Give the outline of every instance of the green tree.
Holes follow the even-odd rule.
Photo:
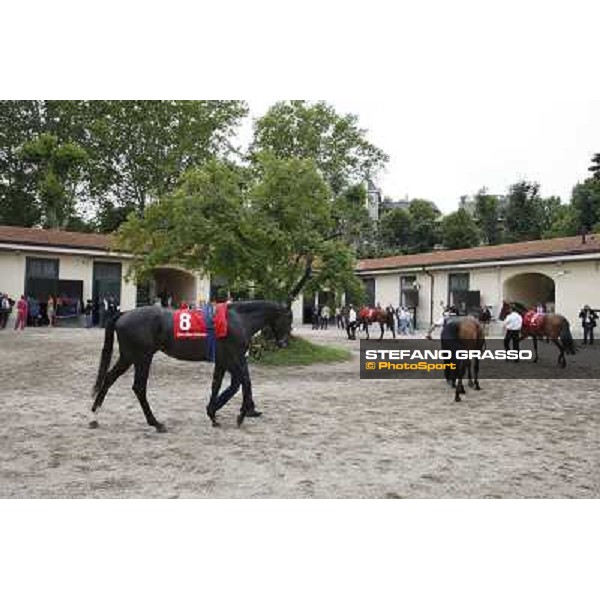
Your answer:
[[[441,213],[434,204],[426,200],[419,199],[415,199],[410,202],[408,210],[411,220],[411,228],[409,246],[409,251],[414,253],[431,251],[436,243],[439,241],[439,227],[438,223]]]
[[[359,127],[357,117],[351,114],[339,115],[332,106],[324,102],[312,104],[305,101],[276,102],[255,124],[253,141],[250,150],[250,155],[253,160],[262,153],[266,151],[281,159],[295,158],[312,159],[315,163],[335,195],[350,185],[359,183],[376,174],[388,160],[388,156],[381,150],[369,142],[366,137],[366,131]]]
[[[376,227],[366,207],[367,193],[365,185],[361,183],[347,187],[332,200],[332,214],[335,224],[335,228],[341,235],[341,239],[357,251],[358,256],[369,252],[376,243]]]
[[[562,204],[559,199],[558,204],[555,198],[545,199],[545,210],[546,212],[544,230],[542,234],[542,238],[550,238],[574,236],[578,234],[577,217],[576,212],[571,204]]]
[[[174,193],[148,206],[142,216],[132,213],[120,229],[119,247],[136,255],[133,267],[140,279],[151,269],[162,264],[180,264],[185,267],[225,278],[231,288],[240,289],[251,283],[257,296],[285,300],[299,282],[306,282],[313,288],[325,285],[334,291],[345,289],[359,289],[360,283],[353,273],[354,253],[341,239],[333,215],[330,190],[312,162],[298,159],[281,160],[263,156],[259,180],[249,180],[245,169],[215,160],[209,161],[204,167],[192,170]]]
[[[583,182],[575,185],[572,192],[571,203],[575,216],[578,232],[583,230],[592,231],[600,221],[600,180],[594,177],[590,177]]]
[[[247,112],[246,104],[238,101],[102,101],[89,103],[82,112],[88,124],[88,148],[92,158],[91,183],[91,194],[99,200],[100,229],[109,229],[134,206],[140,215],[149,202],[172,191],[182,175],[187,169],[204,164],[209,158],[227,155],[233,148],[230,141],[236,127]]]
[[[463,207],[458,210],[444,217],[442,221],[442,241],[445,247],[449,249],[471,248],[479,244],[481,233],[476,223],[469,213]]]
[[[475,196],[475,208],[474,217],[481,231],[481,235],[484,243],[491,245],[500,243],[502,238],[502,231],[500,227],[500,213],[499,204],[497,196],[488,194],[486,189],[482,188]]]
[[[34,182],[27,172],[27,165],[20,152],[21,145],[42,132],[42,123],[40,111],[40,102],[34,101],[0,101],[0,224],[29,227],[39,223],[41,218],[41,213],[36,194]]]
[[[406,252],[411,242],[411,215],[407,210],[400,208],[395,208],[385,213],[380,219],[379,228],[380,239],[383,246],[384,247],[396,252]]]
[[[38,137],[24,144],[21,150],[21,155],[25,162],[30,164],[36,187],[43,225],[49,228],[63,229],[68,227],[70,221],[77,218],[77,190],[84,177],[84,169],[87,159],[87,154],[78,144],[68,143],[59,144],[55,136],[48,134],[43,134]]]
[[[512,242],[540,239],[543,229],[543,224],[541,218],[541,199],[539,195],[539,184],[525,181],[521,181],[511,186],[507,201],[505,216],[505,228],[507,241]]]

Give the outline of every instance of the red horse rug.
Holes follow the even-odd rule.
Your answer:
[[[214,316],[208,315],[206,310],[198,310],[182,309],[175,311],[173,320],[174,334],[175,339],[195,339],[207,337],[212,334],[218,339],[223,338],[227,336],[227,303],[217,304]]]

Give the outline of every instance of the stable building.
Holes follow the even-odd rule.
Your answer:
[[[101,299],[112,295],[125,311],[140,305],[152,303],[157,296],[168,295],[175,302],[197,302],[199,298],[208,298],[210,293],[210,281],[205,277],[174,267],[165,266],[154,271],[151,280],[140,286],[127,277],[132,258],[130,255],[114,251],[112,238],[108,235],[4,226],[0,226],[0,290],[16,300],[22,293],[44,305],[49,296],[58,297],[85,303],[87,299]]]
[[[88,299],[99,300],[112,296],[123,311],[154,303],[157,298],[176,306],[184,302],[190,305],[214,297],[217,290],[227,284],[223,279],[216,277],[212,278],[174,265],[165,265],[153,270],[148,281],[138,284],[127,276],[133,256],[114,250],[113,238],[109,235],[6,226],[0,226],[0,292],[5,293],[16,300],[23,294],[39,303],[43,314],[49,296],[63,299],[63,307],[81,307]],[[294,321],[301,321],[302,303],[300,299],[293,303]],[[62,315],[57,311],[58,316],[77,316],[77,312],[69,310],[67,314]]]
[[[364,282],[370,304],[411,307],[416,314],[417,327],[427,327],[441,316],[445,305],[455,304],[462,314],[476,314],[481,305],[490,306],[493,317],[497,318],[503,301],[517,301],[530,306],[544,304],[547,310],[564,315],[569,321],[573,330],[578,333],[581,328],[578,315],[584,303],[600,310],[600,235],[540,240],[456,250],[441,250],[428,253],[361,260],[357,265],[357,274]]]

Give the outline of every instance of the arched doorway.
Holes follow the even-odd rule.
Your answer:
[[[197,280],[194,275],[184,270],[170,267],[161,267],[153,270],[153,278],[149,283],[149,299],[151,303],[155,302],[156,298],[160,298],[163,305],[167,305],[170,297],[172,306],[177,306],[183,302],[190,304],[198,302],[197,293]]]
[[[555,304],[555,281],[550,277],[541,273],[532,272],[515,275],[509,278],[504,282],[503,289],[503,297],[505,301],[512,302],[518,302],[531,307],[541,304],[545,304],[548,311],[553,311]]]

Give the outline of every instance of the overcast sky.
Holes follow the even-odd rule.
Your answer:
[[[24,5],[31,39],[49,38],[42,54],[32,45],[22,45],[20,28],[7,28],[3,38],[6,48],[19,47],[20,61],[5,61],[0,89],[14,98],[236,98],[249,100],[253,116],[260,116],[275,100],[295,98],[330,101],[340,112],[356,113],[370,140],[390,155],[390,163],[378,182],[384,194],[395,198],[422,197],[435,201],[445,213],[456,208],[459,197],[485,186],[493,193],[505,193],[509,185],[521,178],[539,181],[543,195],[558,195],[567,202],[573,185],[586,177],[592,154],[600,151],[600,0],[343,0],[305,0],[296,3],[267,0],[194,3],[172,0],[167,11],[159,0],[145,2],[144,27],[139,28],[138,4],[107,0],[108,4],[118,5],[119,19],[114,19],[114,10],[96,11],[93,5],[71,2],[77,6],[49,29],[48,21],[56,11],[54,3],[37,2],[36,11]],[[6,22],[18,22],[22,17],[14,13],[22,3],[8,3]],[[83,18],[86,26],[78,27],[68,19]],[[106,30],[111,30],[111,44],[106,43]],[[89,43],[95,31],[97,45]],[[74,45],[87,52],[73,52]],[[30,68],[37,65],[34,77]]]
[[[497,2],[483,10],[478,3],[460,2],[443,4],[424,2],[395,13],[386,26],[385,17],[365,40],[373,53],[369,62],[357,65],[360,75],[352,74],[343,66],[330,72],[336,86],[326,86],[321,96],[309,98],[329,101],[341,112],[356,113],[370,140],[390,155],[389,165],[378,181],[383,193],[394,198],[419,197],[434,200],[444,213],[455,209],[460,195],[474,193],[484,185],[493,193],[506,193],[508,186],[521,178],[538,181],[543,195],[557,195],[568,202],[573,184],[587,177],[591,156],[600,150],[600,16],[593,3],[545,3]],[[258,116],[281,95],[249,101],[253,116]]]

